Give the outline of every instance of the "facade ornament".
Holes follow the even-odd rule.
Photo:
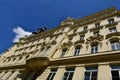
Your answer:
[[[103,35],[99,35],[97,36],[91,36],[87,39],[85,40],[87,40],[86,43],[86,44],[90,44],[94,42],[98,42],[98,43],[104,39]]]

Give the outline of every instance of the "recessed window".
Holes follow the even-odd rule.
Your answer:
[[[118,31],[117,30],[115,26],[114,28],[110,28],[109,31],[110,33],[114,33]]]
[[[95,27],[100,27],[100,22],[96,23],[95,22]]]
[[[120,80],[120,66],[112,66],[111,69],[112,67],[111,72],[112,76],[112,80]]]
[[[72,80],[72,79],[74,72],[75,68],[66,68],[66,72],[65,72],[62,80]]]
[[[99,36],[99,32],[94,32],[94,34],[93,32],[94,36]]]
[[[81,37],[80,35],[80,40],[84,40],[84,35],[82,35]]]
[[[98,70],[97,67],[86,67],[86,70],[84,76],[84,80],[97,80],[97,74]]]
[[[86,27],[83,27],[83,31],[87,31],[88,26],[84,26]]]
[[[114,23],[114,19],[113,18],[108,20],[109,24],[113,24]]]
[[[56,73],[57,69],[52,69],[48,76],[46,80],[53,80],[54,77]]]
[[[98,45],[96,44],[94,45],[92,45],[91,48],[91,53],[97,53],[98,51]]]
[[[120,50],[120,42],[116,41],[115,42],[111,42],[111,46],[112,50]]]
[[[64,57],[67,51],[67,49],[63,49],[62,52],[61,57]]]
[[[80,52],[80,47],[76,47],[74,52],[74,56],[78,56]]]

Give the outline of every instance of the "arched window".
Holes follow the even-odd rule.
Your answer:
[[[111,49],[114,50],[120,50],[120,42],[118,41],[111,41]]]
[[[98,44],[95,44],[91,45],[91,53],[97,53],[98,51]]]
[[[79,46],[77,46],[75,47],[74,56],[78,56],[80,52],[80,48],[82,47]]]
[[[62,50],[61,58],[62,57],[64,57],[65,53],[66,55],[67,49],[66,48]]]

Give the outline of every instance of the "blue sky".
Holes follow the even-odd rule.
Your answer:
[[[116,8],[120,10],[120,0],[0,0],[0,53],[1,53],[9,48],[13,43],[13,42],[15,39],[18,28],[19,30],[20,28],[21,32],[25,32],[27,31],[28,33],[36,30],[40,27],[44,26],[48,26],[48,29],[55,27],[60,24],[60,22],[66,19],[67,17],[80,18],[88,15],[101,10],[114,6],[116,6]]]

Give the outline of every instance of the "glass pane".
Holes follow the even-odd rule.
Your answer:
[[[117,71],[112,71],[112,76],[119,76],[119,72]]]
[[[119,77],[119,71],[111,71],[112,73],[112,80],[120,80]]]
[[[72,80],[73,74],[73,72],[70,72],[68,80]]]
[[[63,80],[67,80],[68,74],[69,73],[65,72],[63,78]]]
[[[50,78],[52,74],[51,72],[47,78],[47,80],[50,80]]]
[[[92,72],[92,77],[97,77],[97,72]]]
[[[85,78],[90,78],[90,72],[85,72]]]
[[[50,80],[54,80],[53,79],[55,75],[55,74],[54,72],[50,79]]]

